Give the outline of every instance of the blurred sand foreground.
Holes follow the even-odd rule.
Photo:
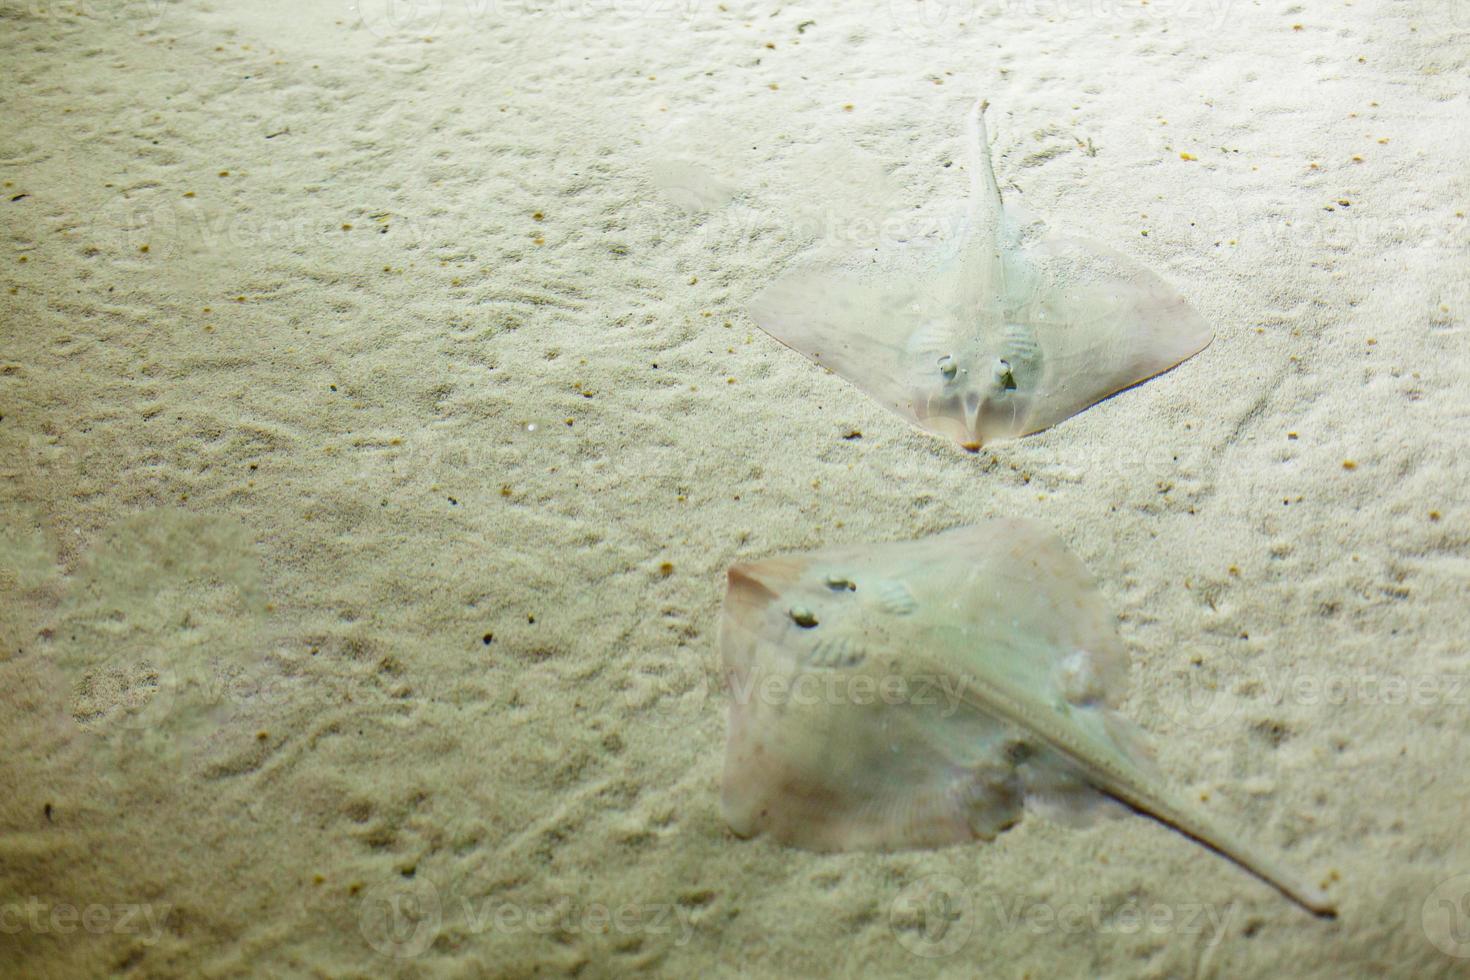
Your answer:
[[[506,976],[581,973],[1226,977],[1463,976],[1470,972],[1470,848],[1467,814],[1470,401],[1466,4],[1416,1],[892,0],[866,5],[571,0],[407,3],[0,0],[0,214],[0,975],[11,976]],[[1160,767],[1212,812],[1329,884],[1342,915],[1324,923],[1182,836],[1136,815],[1075,831],[1029,817],[995,843],[915,853],[816,855],[732,837],[717,809],[726,709],[713,642],[729,562],[836,543],[913,537],[998,514],[1052,526],[1094,571],[1134,660],[1128,714],[1156,739]],[[856,247],[945,215],[966,190],[958,121],[977,92],[989,98],[995,166],[1006,196],[1140,259],[1177,286],[1218,331],[1205,353],[1038,436],[968,455],[916,430],[759,332],[742,311],[747,297],[814,246]]]

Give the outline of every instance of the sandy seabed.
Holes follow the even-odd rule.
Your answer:
[[[888,0],[870,5],[692,0],[424,0],[412,3],[0,0],[0,215],[0,972],[9,977],[696,975],[936,975],[1002,977],[1470,976],[1470,650],[1470,457],[1468,5],[1430,0]],[[1002,514],[1052,527],[1095,573],[1133,659],[1127,715],[1151,733],[1161,769],[1211,813],[1327,883],[1341,914],[1323,921],[1179,834],[1137,815],[1078,830],[1029,817],[994,843],[898,854],[812,854],[730,834],[718,809],[726,708],[714,642],[726,566],[792,549],[907,538]],[[964,198],[959,122],[976,93],[987,96],[996,169],[1007,197],[1132,255],[1173,283],[1217,330],[1199,357],[1036,436],[969,454],[919,431],[760,332],[744,312],[751,294],[821,242],[858,245]]]

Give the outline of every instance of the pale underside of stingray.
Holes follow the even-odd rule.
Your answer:
[[[731,703],[723,792],[725,821],[742,837],[767,832],[779,841],[816,850],[903,849],[991,839],[1019,820],[1026,807],[1076,823],[1112,799],[1171,826],[1232,860],[1316,914],[1332,915],[1333,905],[1323,890],[1184,801],[1153,765],[1141,732],[1116,711],[1127,684],[1127,658],[1112,617],[1084,566],[1057,540],[1027,521],[997,520],[916,541],[836,548],[731,567],[719,640]]]
[[[765,332],[855,385],[909,421],[973,450],[997,440],[1018,437],[1045,429],[1120,390],[1167,370],[1206,347],[1213,331],[1171,286],[1131,259],[1101,245],[1078,238],[1022,235],[1022,223],[1004,207],[992,168],[983,117],[984,102],[974,104],[966,129],[971,198],[955,233],[937,246],[893,246],[852,264],[812,266],[778,279],[751,302],[750,314]]]

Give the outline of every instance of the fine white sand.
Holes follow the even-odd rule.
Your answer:
[[[581,973],[1228,977],[1452,976],[1470,970],[1470,850],[1464,758],[1470,739],[1470,510],[1466,79],[1470,12],[1435,0],[887,0],[870,5],[692,0],[423,0],[413,3],[2,0],[0,196],[0,960],[5,976],[506,976]],[[913,853],[816,855],[730,835],[717,805],[726,712],[713,638],[728,563],[826,544],[907,538],[995,515],[1030,517],[1052,527],[1095,573],[1134,660],[1127,714],[1154,737],[1160,768],[1204,808],[1329,887],[1342,914],[1323,922],[1183,836],[1136,815],[1073,831],[1030,816],[995,843]],[[1177,287],[1218,331],[1202,355],[1039,435],[969,455],[912,427],[755,329],[743,303],[811,249],[895,234],[966,194],[959,122],[976,94],[987,96],[996,170],[1007,197],[1138,258]]]

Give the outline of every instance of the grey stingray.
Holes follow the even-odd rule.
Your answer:
[[[766,333],[843,377],[909,421],[975,450],[997,439],[1018,437],[1045,429],[1124,388],[1167,370],[1206,347],[1212,330],[1172,287],[1131,259],[1101,245],[1078,238],[1022,236],[1022,223],[1004,207],[992,168],[983,119],[984,102],[975,103],[967,124],[970,199],[958,232],[936,247],[894,247],[854,267],[814,266],[780,278],[753,299],[749,312]]]
[[[1127,657],[1110,614],[1086,569],[1058,540],[1024,520],[997,520],[916,541],[836,548],[731,567],[719,638],[731,705],[723,790],[724,819],[741,837],[765,832],[785,843],[821,850],[929,847],[993,837],[1018,821],[1027,806],[1074,823],[1112,799],[1160,820],[1234,861],[1316,914],[1335,914],[1323,889],[1289,871],[1278,858],[1234,835],[1176,793],[1152,764],[1142,733],[1116,711],[1127,683]]]

